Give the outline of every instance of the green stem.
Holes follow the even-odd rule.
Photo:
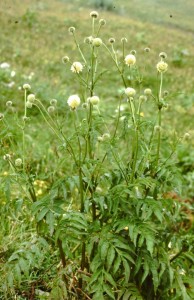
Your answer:
[[[136,170],[137,159],[138,153],[138,147],[139,139],[138,128],[136,128],[135,131],[135,149],[132,150],[134,150],[133,154],[134,152],[132,167],[131,180],[131,184],[133,181]]]
[[[113,61],[114,61],[117,68],[122,79],[123,83],[126,89],[127,85],[124,78],[123,73],[122,69],[121,71],[118,65],[117,60],[116,61],[108,47],[103,43],[103,45],[105,48],[109,53]]]
[[[85,64],[87,65],[87,62],[84,56],[78,43],[75,36],[75,34],[73,31],[73,35],[75,43],[82,58]]]
[[[158,127],[159,125],[158,132],[158,139],[157,148],[156,163],[157,168],[158,166],[160,154],[161,140],[161,107],[158,112]]]
[[[22,154],[23,158],[23,171],[25,171],[25,129],[27,114],[27,108],[26,104],[27,100],[27,91],[25,88],[24,95],[24,115],[23,120],[22,135],[22,148],[23,156]]]

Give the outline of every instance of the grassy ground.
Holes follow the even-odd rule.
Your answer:
[[[1,104],[10,99],[21,102],[21,94],[18,89],[29,77],[32,71],[33,75],[31,81],[34,91],[44,99],[57,98],[63,103],[70,89],[69,84],[72,79],[67,73],[64,66],[61,62],[61,58],[67,54],[73,59],[81,59],[74,56],[75,47],[72,40],[67,31],[69,26],[76,26],[81,47],[85,47],[83,41],[84,37],[90,35],[90,27],[89,12],[95,8],[89,1],[48,1],[44,2],[32,1],[21,2],[22,1],[5,1],[0,4],[1,40],[0,52],[2,62],[6,61],[11,64],[12,69],[16,71],[15,84],[10,90],[2,90]],[[154,67],[158,60],[158,54],[162,51],[168,52],[169,75],[166,81],[166,87],[173,95],[171,109],[183,117],[185,130],[191,130],[190,124],[193,114],[193,85],[192,81],[194,64],[193,55],[194,51],[192,21],[192,1],[178,1],[175,6],[167,1],[154,1],[150,0],[145,3],[141,1],[113,1],[113,10],[100,12],[100,16],[108,20],[105,32],[105,38],[116,37],[116,49],[121,49],[120,38],[124,36],[128,38],[128,51],[136,49],[140,70],[144,71],[145,65],[153,64],[153,68],[147,67],[143,87],[151,84],[156,86],[156,76]],[[110,82],[111,89],[101,91],[107,99],[114,98],[120,86],[120,81],[109,73],[104,78],[107,87]],[[148,54],[142,50],[146,47],[150,47],[152,51]],[[102,64],[108,68],[108,62],[104,53],[105,58]],[[71,90],[76,88],[72,86]]]

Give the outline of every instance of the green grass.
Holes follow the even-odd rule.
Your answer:
[[[1,43],[0,47],[1,61],[7,61],[16,72],[15,85],[12,89],[5,89],[2,84],[1,108],[6,101],[12,99],[21,104],[22,96],[18,89],[27,79],[32,71],[34,74],[31,83],[38,96],[45,99],[58,98],[60,102],[64,102],[69,92],[71,79],[66,71],[65,67],[61,62],[61,58],[67,54],[74,60],[81,58],[74,56],[75,50],[72,40],[67,31],[69,26],[77,27],[81,47],[85,48],[83,41],[85,36],[91,35],[88,15],[92,7],[90,1],[52,1],[33,3],[26,1],[23,5],[19,1],[13,2],[9,1],[2,4],[0,9],[1,19]],[[192,1],[179,1],[174,5],[165,1],[149,1],[139,1],[114,1],[115,10],[109,12],[105,11],[99,12],[107,21],[105,38],[116,37],[116,49],[121,48],[120,38],[124,36],[128,38],[128,51],[136,48],[140,69],[144,62],[153,63],[153,69],[148,69],[145,73],[146,80],[142,85],[154,84],[155,76],[154,66],[157,62],[159,52],[164,51],[168,53],[169,71],[166,88],[171,87],[170,92],[175,95],[172,99],[172,105],[176,111],[176,105],[181,105],[177,97],[180,92],[187,97],[193,92],[192,77],[194,64],[192,56],[194,46],[192,42],[192,23],[191,14],[193,5]],[[110,83],[110,89],[100,91],[108,98],[114,98],[122,83],[110,70],[103,78],[106,87]],[[104,53],[103,65],[105,69],[109,67],[106,53]],[[150,54],[143,53],[143,49],[147,46],[151,48]],[[189,56],[181,55],[183,49],[187,49]],[[187,126],[185,130],[192,129]],[[190,109],[193,101],[191,100]],[[169,18],[171,13],[173,17]]]
[[[16,274],[15,285],[18,299],[29,299],[35,288],[58,294],[61,300],[60,291],[66,294],[63,274],[56,245],[57,239],[53,231],[58,225],[57,213],[67,222],[66,215],[63,210],[70,212],[78,209],[78,214],[72,215],[79,224],[78,193],[78,175],[75,164],[69,155],[68,149],[47,126],[40,113],[34,106],[29,110],[30,120],[26,122],[25,133],[25,161],[26,173],[21,170],[15,172],[2,157],[9,152],[13,160],[23,156],[22,133],[24,106],[24,92],[22,88],[24,83],[30,83],[32,90],[47,108],[54,97],[58,100],[57,112],[51,116],[61,125],[60,129],[69,136],[73,146],[77,152],[77,134],[73,132],[74,117],[67,107],[67,100],[70,95],[77,93],[81,94],[83,89],[70,70],[70,64],[62,64],[62,57],[68,55],[72,61],[82,61],[71,36],[68,31],[69,26],[75,26],[80,48],[88,55],[88,45],[84,42],[84,38],[91,35],[91,24],[90,11],[96,9],[93,1],[76,0],[72,1],[21,1],[3,1],[0,7],[0,63],[7,62],[11,65],[10,70],[0,70],[0,113],[6,114],[5,123],[0,121],[0,201],[1,205],[0,262],[3,271],[0,275],[0,283],[8,280],[7,274]],[[143,75],[141,84],[136,80],[133,84],[138,94],[142,94],[144,89],[151,87],[155,93],[159,90],[160,78],[156,70],[156,65],[159,60],[158,54],[164,50],[168,55],[167,60],[169,67],[164,77],[164,88],[169,91],[168,110],[163,111],[164,119],[162,130],[162,155],[167,158],[178,138],[182,139],[178,147],[178,151],[172,157],[172,165],[167,165],[167,170],[159,170],[158,179],[161,201],[153,204],[152,212],[149,202],[143,206],[145,216],[150,211],[153,215],[151,221],[155,224],[163,242],[167,244],[167,233],[169,229],[169,240],[174,236],[173,249],[189,251],[189,246],[184,244],[188,233],[190,242],[193,228],[192,204],[194,193],[192,184],[194,163],[193,152],[193,142],[194,132],[193,128],[194,106],[193,73],[194,66],[193,19],[194,4],[192,0],[162,1],[137,1],[114,0],[111,10],[99,10],[100,17],[108,21],[102,29],[103,41],[109,46],[108,41],[110,37],[116,38],[115,49],[121,54],[121,37],[127,37],[126,55],[135,48],[139,71]],[[101,170],[102,175],[99,180],[101,191],[95,191],[95,200],[104,214],[105,231],[101,235],[96,222],[89,228],[97,241],[106,237],[107,231],[111,241],[110,224],[116,215],[111,211],[109,216],[102,204],[107,202],[112,208],[114,201],[121,199],[121,222],[126,203],[122,201],[129,191],[120,185],[122,165],[118,167],[120,157],[127,158],[135,144],[133,130],[127,133],[132,126],[132,122],[119,123],[118,131],[120,135],[111,146],[115,147],[117,162],[113,159],[111,149],[105,142],[98,154],[101,160],[103,151],[107,151],[107,158]],[[99,67],[104,73],[95,88],[95,93],[100,95],[101,116],[94,118],[94,138],[108,130],[113,134],[117,109],[123,84],[104,48],[99,47],[100,58]],[[155,107],[153,101],[146,101],[142,107],[142,141],[139,152],[147,155],[145,144],[149,137],[146,133],[156,119]],[[144,174],[154,180],[154,153],[146,165],[143,175],[134,179],[141,192],[158,193],[153,189],[154,184],[150,178],[144,180]],[[87,188],[85,193],[91,192],[88,182],[93,166],[99,163],[99,159],[94,161],[90,158],[83,167],[86,177],[83,181]],[[68,252],[70,274],[77,276],[76,272],[79,261],[76,256],[79,251],[75,250],[75,256]],[[165,223],[166,233],[162,229],[163,224],[156,223],[164,217],[160,210],[154,215],[154,204],[157,208],[160,203],[166,208]],[[80,128],[81,140],[84,145],[85,124],[82,119],[86,114],[81,108],[79,114],[81,122]],[[29,198],[30,184],[35,181],[36,203],[32,204]],[[138,210],[132,202],[130,208],[137,217],[142,219],[140,205]],[[127,67],[124,74],[128,87],[132,83]],[[138,190],[132,185],[131,190],[135,199],[139,201]],[[183,203],[184,209],[178,203],[183,199],[190,201],[188,205]],[[149,254],[154,250],[145,238]],[[122,116],[130,117],[130,111],[128,107]],[[8,100],[13,102],[13,108],[5,107]],[[191,135],[187,141],[182,138],[186,132]],[[108,127],[104,127],[101,115],[105,117]],[[145,282],[144,291],[151,280],[151,275]],[[58,234],[64,236],[63,228],[59,228]],[[150,47],[151,51],[145,54],[144,47]],[[153,143],[153,153],[157,145],[157,138]],[[122,99],[122,105],[127,106],[126,99]],[[183,288],[183,300],[188,299],[186,295]],[[13,88],[7,85],[14,80]],[[11,78],[11,70],[17,73]],[[186,270],[190,266],[184,260]],[[175,195],[176,205],[171,201]],[[130,157],[129,166],[135,157]],[[47,213],[47,205],[52,213]],[[17,269],[17,261],[22,273]],[[112,191],[115,184],[118,189]],[[35,246],[31,252],[31,243]],[[44,239],[38,237],[43,233]],[[135,288],[135,292],[137,296],[139,291]],[[86,67],[82,73],[86,75]],[[45,295],[39,299],[47,299]],[[119,234],[125,236],[122,230]],[[26,270],[26,264],[31,266]],[[178,299],[182,299],[179,293]]]

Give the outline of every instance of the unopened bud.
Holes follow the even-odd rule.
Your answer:
[[[52,99],[50,102],[51,106],[56,106],[57,104],[57,100],[56,99]]]
[[[69,27],[68,32],[69,30],[69,33],[73,34],[75,31],[75,27]]]
[[[26,84],[23,85],[23,89],[27,90],[31,90],[31,86],[30,85],[26,83]]]
[[[7,107],[11,107],[13,103],[11,102],[13,101],[7,101],[6,104]]]
[[[109,43],[113,44],[114,42],[115,44],[115,39],[114,38],[110,38],[109,41]]]
[[[100,47],[102,44],[102,40],[99,38],[94,38],[92,41],[93,46],[98,47]]]
[[[98,18],[99,15],[97,11],[93,11],[90,13],[90,17],[94,18]]]
[[[102,19],[100,19],[99,22],[100,25],[102,26],[106,25],[106,20]]]
[[[15,161],[15,165],[16,167],[20,167],[22,164],[22,159],[21,158],[17,158]]]
[[[68,56],[64,56],[62,59],[62,62],[65,64],[69,62],[69,57]]]
[[[48,113],[50,113],[50,114],[54,112],[55,111],[55,107],[53,106],[49,106],[47,109]]]
[[[35,95],[33,94],[29,94],[27,97],[27,102],[29,102],[33,103],[35,100]]]

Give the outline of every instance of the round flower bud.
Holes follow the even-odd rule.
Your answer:
[[[16,167],[20,167],[22,164],[22,159],[21,158],[17,158],[15,161],[15,165]]]
[[[129,52],[133,55],[136,55],[136,50],[132,50]]]
[[[11,107],[13,103],[11,102],[13,101],[7,101],[6,104],[7,107]]]
[[[129,87],[125,89],[125,94],[129,97],[134,97],[136,93],[135,89],[134,89],[130,87]]]
[[[69,33],[73,34],[75,31],[75,27],[69,27],[68,32],[69,30]]]
[[[115,39],[114,38],[110,38],[109,41],[109,43],[113,44],[114,42],[115,44]]]
[[[89,98],[89,102],[93,105],[98,105],[99,101],[100,101],[98,96],[93,96]]]
[[[31,86],[30,85],[26,83],[26,84],[23,85],[23,89],[27,90],[31,90]]]
[[[148,88],[147,87],[144,91],[144,94],[148,96],[151,95],[152,95],[152,90]]]
[[[136,63],[136,57],[132,54],[130,54],[125,57],[125,62],[128,66],[133,65]]]
[[[149,47],[145,47],[147,48],[144,48],[145,53],[146,52],[150,52],[150,48]]]
[[[34,103],[35,99],[35,95],[33,94],[29,94],[27,97],[27,101],[33,103]]]
[[[2,113],[0,113],[0,119],[1,121],[4,117],[4,114]]]
[[[87,103],[83,103],[82,106],[83,109],[87,109],[88,105]]]
[[[161,52],[159,55],[160,58],[165,59],[167,58],[167,54],[165,52]]]
[[[102,19],[100,19],[99,22],[100,25],[102,26],[106,25],[106,20]]]
[[[92,36],[88,36],[90,37],[86,37],[84,40],[84,42],[88,44],[92,44],[93,38]]]
[[[102,40],[99,38],[94,38],[92,41],[93,46],[98,47],[100,47],[102,44]]]
[[[74,110],[80,105],[81,101],[78,95],[72,95],[68,98],[67,102],[71,109]]]
[[[83,68],[83,65],[79,62],[74,62],[71,67],[70,69],[73,73],[77,73],[82,72]]]
[[[51,105],[51,107],[50,105],[47,109],[48,113],[52,114],[55,110],[55,107]]]
[[[94,18],[98,18],[99,15],[97,11],[93,11],[90,13],[90,17]]]
[[[140,95],[139,100],[142,101],[146,101],[147,99],[148,98],[144,95]]]
[[[162,73],[166,72],[168,68],[168,64],[163,61],[162,61],[158,62],[158,64],[156,66],[156,67],[158,71],[158,72]]]
[[[121,37],[121,42],[123,43],[127,43],[128,42],[127,38],[123,37],[122,39]]]
[[[3,157],[4,160],[10,160],[11,158],[10,154],[5,154]]]
[[[69,57],[68,56],[64,56],[62,59],[62,62],[65,64],[69,62]]]
[[[50,102],[50,104],[56,106],[57,104],[57,100],[56,99],[52,99]]]
[[[32,102],[27,101],[26,103],[26,107],[30,109],[31,107],[32,109],[32,104],[33,106]]]

